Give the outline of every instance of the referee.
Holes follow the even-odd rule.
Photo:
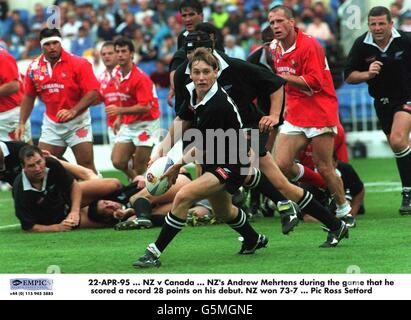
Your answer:
[[[368,21],[369,31],[358,38],[355,42],[349,54],[345,74],[346,83],[355,84],[366,81],[369,87],[369,93],[375,100],[374,104],[379,121],[395,156],[403,188],[402,195],[402,203],[399,211],[401,215],[411,214],[411,149],[409,145],[409,137],[411,129],[411,38],[405,33],[394,29],[390,12],[386,7],[378,6],[371,9],[368,15]]]

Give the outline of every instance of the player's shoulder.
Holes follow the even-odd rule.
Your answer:
[[[16,61],[14,57],[6,50],[2,48],[0,48],[0,56],[2,60],[5,59],[9,60],[13,60]]]
[[[42,59],[43,55],[41,55],[32,60],[28,66],[28,71],[33,71],[39,68],[40,68],[40,66]]]

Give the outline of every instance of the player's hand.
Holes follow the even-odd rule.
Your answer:
[[[158,159],[162,157],[162,154],[160,148],[156,152],[152,154],[149,161],[147,165],[147,168],[151,168],[149,167]]]
[[[108,116],[112,116],[121,115],[121,109],[122,111],[121,107],[119,107],[115,105],[110,105],[105,108],[105,109]]]
[[[129,208],[124,210],[123,209],[119,209],[114,212],[113,217],[117,219],[122,220],[131,217],[133,215],[135,215],[135,210],[133,208]]]
[[[168,93],[167,100],[169,107],[173,107],[173,98],[175,94],[175,93],[174,89],[170,88]]]
[[[121,126],[121,121],[120,117],[116,117],[118,118],[114,121],[113,126],[113,131],[116,136],[119,131]]]
[[[72,109],[60,109],[62,110],[58,111],[57,115],[56,115],[60,122],[67,122],[71,120],[76,116],[78,112],[76,110]]]
[[[167,170],[160,178],[160,180],[167,178],[169,183],[168,186],[170,187],[174,184],[175,184],[179,173],[182,166],[181,164],[175,164],[171,166],[167,169]]]
[[[145,186],[145,177],[143,175],[140,175],[136,176],[133,180],[134,184],[135,182],[138,189],[142,189],[145,188],[146,184]]]
[[[370,64],[369,69],[369,79],[373,79],[374,78],[378,75],[380,74],[381,69],[383,65],[384,64],[380,61],[374,61],[374,62]]]
[[[71,211],[68,215],[66,219],[67,220],[71,220],[74,225],[72,226],[74,227],[78,226],[80,222],[80,213],[77,211]]]
[[[277,125],[279,121],[279,119],[273,116],[269,115],[267,116],[263,116],[260,121],[259,124],[260,133],[261,132],[269,132],[273,130],[275,125]]]
[[[24,124],[19,124],[16,130],[15,131],[15,139],[18,140],[22,140],[25,133],[26,129]]]
[[[71,231],[75,226],[74,227],[74,222],[70,219],[66,219],[61,222],[61,223],[56,225],[56,231]]]

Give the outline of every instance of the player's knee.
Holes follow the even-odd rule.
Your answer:
[[[123,170],[124,171],[128,169],[128,161],[125,161],[122,159],[114,157],[113,159],[112,157],[112,163],[115,168],[119,170]]]
[[[194,201],[192,194],[187,190],[183,188],[184,189],[180,189],[176,194],[174,201],[175,205],[180,206],[180,205],[185,206],[191,206],[191,205]]]
[[[292,166],[288,164],[282,163],[279,167],[281,171],[286,177],[290,178],[294,178],[295,174],[293,174],[292,170]]]
[[[335,170],[332,164],[333,163],[323,162],[321,161],[316,165],[318,172],[322,177],[326,178],[332,176],[334,173],[335,175]]]
[[[391,147],[394,152],[398,152],[404,150],[408,145],[408,137],[404,134],[400,132],[392,132],[389,139],[390,145]]]

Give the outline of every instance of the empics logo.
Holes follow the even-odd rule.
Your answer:
[[[23,278],[19,278],[17,279],[10,279],[10,290],[27,290],[36,291],[49,290],[53,290],[53,280],[51,279],[33,279]]]

